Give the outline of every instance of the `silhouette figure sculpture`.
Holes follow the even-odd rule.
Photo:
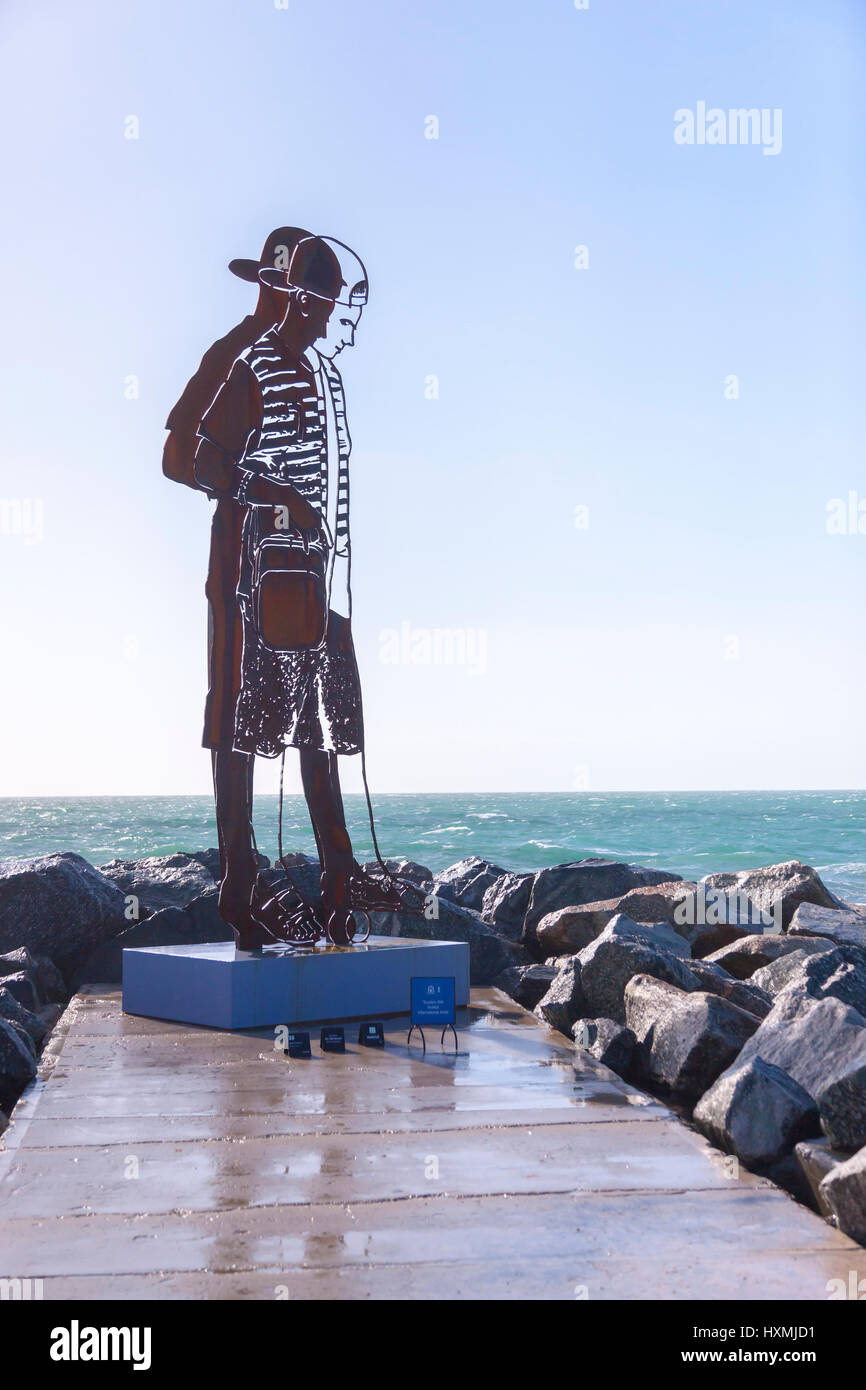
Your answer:
[[[252,951],[276,940],[313,943],[323,934],[336,946],[353,941],[359,916],[377,908],[418,908],[380,857],[370,814],[379,870],[366,874],[355,861],[346,826],[338,772],[338,754],[364,754],[361,692],[351,633],[349,498],[349,438],[342,381],[333,359],[351,344],[368,295],[367,272],[349,247],[295,227],[281,227],[268,236],[260,259],[231,261],[230,270],[259,287],[257,309],[209,349],[170,416],[162,467],[167,476],[216,498],[206,592],[209,608],[209,680],[203,743],[211,749],[221,865],[219,913],[234,930],[238,948]],[[286,747],[296,747],[321,867],[321,899],[315,902],[296,887],[282,849],[282,778],[280,801],[280,859],[287,878],[278,886],[259,875],[252,814],[254,756],[284,756]]]

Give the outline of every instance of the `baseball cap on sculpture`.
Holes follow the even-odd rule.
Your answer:
[[[318,239],[333,251],[339,262],[344,287],[337,299],[338,303],[352,307],[363,307],[368,301],[369,287],[366,269],[357,254],[344,244],[331,237],[322,237]]]
[[[278,290],[300,290],[324,300],[335,301],[342,288],[343,284],[339,261],[333,250],[320,237],[308,236],[298,242],[293,251],[287,267],[260,267],[257,277],[264,283]]]

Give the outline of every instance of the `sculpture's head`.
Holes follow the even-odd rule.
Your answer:
[[[317,350],[327,358],[332,359],[345,348],[354,345],[356,329],[368,297],[368,281],[366,269],[360,259],[350,248],[330,237],[324,237],[319,240],[331,250],[338,260],[342,284],[324,334],[316,343]]]
[[[275,229],[268,235],[259,260],[240,258],[230,261],[229,270],[240,278],[259,287],[259,298],[255,313],[257,319],[266,319],[271,323],[280,323],[286,312],[286,299],[261,277],[261,270],[288,269],[293,254],[299,243],[310,238],[311,234],[303,228],[284,226]]]
[[[279,321],[281,330],[301,351],[325,336],[336,299],[343,285],[339,260],[325,240],[315,236],[308,236],[298,241],[288,260],[288,265],[260,266],[258,274],[259,281],[284,299],[284,311]]]

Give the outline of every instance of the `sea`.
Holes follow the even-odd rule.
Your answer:
[[[526,871],[596,855],[669,870],[691,880],[713,872],[747,869],[795,858],[814,866],[832,890],[848,901],[866,903],[866,791],[632,792],[389,794],[373,796],[377,837],[382,856],[416,860],[435,872],[470,854],[479,856],[509,870]],[[92,863],[204,849],[217,843],[211,797],[197,796],[0,798],[0,857],[32,856],[60,850],[76,851]],[[283,806],[283,849],[316,853],[304,798],[290,795]],[[347,821],[358,860],[374,857],[365,799],[360,794],[345,797]],[[277,851],[278,798],[263,794],[254,800],[258,847],[272,859]]]

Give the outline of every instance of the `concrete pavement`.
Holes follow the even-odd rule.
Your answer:
[[[45,1298],[516,1298],[595,1299],[670,1298],[827,1299],[829,1280],[866,1277],[866,1252],[763,1180],[742,1172],[656,1102],[634,1090],[497,991],[473,991],[471,1008],[459,1011],[459,1053],[428,1037],[428,1053],[406,1048],[406,1019],[386,1022],[386,1050],[362,1049],[348,1027],[346,1055],[320,1054],[314,1029],[312,1059],[290,1061],[274,1047],[273,1031],[230,1033],[123,1016],[116,988],[93,987],[73,998],[43,1057],[40,1078],[18,1105],[0,1150],[0,1278],[42,1278]]]

